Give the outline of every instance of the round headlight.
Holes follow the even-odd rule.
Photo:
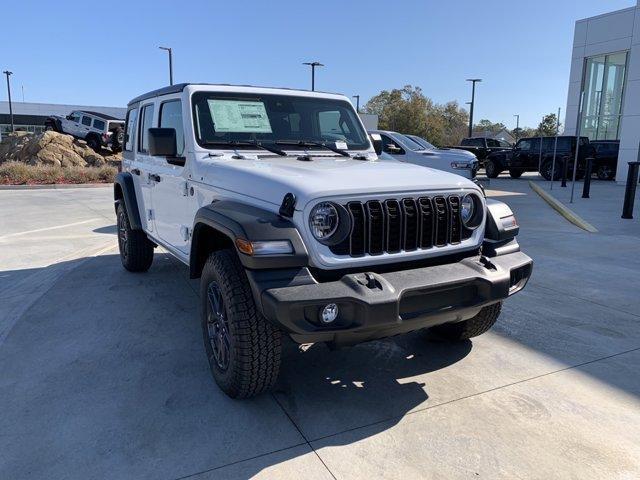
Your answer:
[[[331,202],[322,202],[315,206],[312,210],[310,214],[309,222],[312,234],[319,241],[325,241],[335,234],[336,230],[338,229],[339,217],[336,207]]]
[[[472,219],[475,211],[475,204],[474,200],[471,196],[467,194],[462,198],[461,205],[461,218],[464,225],[466,226],[468,222]]]
[[[480,199],[477,195],[471,194],[467,194],[461,199],[460,210],[460,214],[463,225],[468,229],[472,230],[478,227],[482,222],[482,204]]]

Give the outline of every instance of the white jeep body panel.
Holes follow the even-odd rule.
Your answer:
[[[474,183],[458,175],[413,164],[379,160],[371,144],[367,149],[348,153],[367,156],[366,160],[343,157],[323,148],[308,147],[309,160],[303,162],[297,158],[304,152],[281,146],[290,156],[284,157],[260,149],[202,148],[196,141],[190,96],[199,91],[272,94],[336,99],[348,102],[347,96],[333,94],[295,90],[237,86],[188,84],[180,92],[133,100],[128,111],[137,110],[136,119],[125,126],[129,136],[124,149],[123,170],[133,172],[137,200],[143,229],[152,240],[165,248],[182,261],[188,264],[194,218],[198,209],[220,199],[232,199],[278,213],[284,194],[293,193],[297,199],[292,220],[301,234],[313,267],[332,269],[368,264],[390,263],[479,248],[484,235],[484,223],[474,231],[472,237],[458,245],[448,245],[442,248],[354,258],[334,255],[312,237],[308,222],[310,209],[321,200],[331,199],[339,201],[353,199],[364,201],[371,199],[398,198],[438,192],[476,192],[483,198],[480,188]],[[161,104],[180,99],[184,132],[184,166],[170,165],[164,157],[154,157],[139,151],[141,108],[154,104],[152,127],[158,127]]]

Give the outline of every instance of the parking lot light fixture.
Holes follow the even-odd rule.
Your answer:
[[[468,79],[465,81],[472,82],[472,96],[470,106],[470,114],[469,123],[468,136],[472,138],[473,122],[474,107],[475,99],[475,86],[477,82],[481,82],[483,80],[478,78],[474,78],[472,79]]]
[[[360,113],[360,95],[353,95],[352,97],[356,99],[356,112],[359,113]]]
[[[172,58],[172,48],[159,46],[158,48],[162,50],[164,50],[168,52],[169,62],[169,73],[170,85],[173,85],[173,79]]]
[[[314,91],[315,89],[315,68],[318,67],[323,67],[324,65],[319,62],[315,61],[311,62],[304,62],[303,64],[311,67],[311,90]]]
[[[2,73],[6,75],[8,98],[10,116],[11,130],[12,134],[15,131],[13,114],[12,109],[11,91],[10,86],[10,81],[9,77],[13,74],[13,72],[6,70]]]
[[[514,114],[514,117],[516,117],[516,122],[515,137],[516,141],[518,139],[519,129],[519,119],[520,115],[518,114]]]

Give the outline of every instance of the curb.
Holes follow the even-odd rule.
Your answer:
[[[591,233],[597,233],[598,231],[595,227],[583,219],[539,186],[529,180],[529,186],[544,200],[563,217],[571,223],[582,229]]]
[[[47,184],[25,185],[0,185],[0,190],[30,190],[53,189],[62,189],[85,188],[92,188],[107,187],[112,186],[112,183],[90,183],[88,184]]]

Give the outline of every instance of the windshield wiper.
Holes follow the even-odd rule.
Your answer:
[[[274,143],[281,145],[290,145],[304,147],[313,147],[311,146],[321,147],[332,151],[346,157],[351,157],[349,153],[345,150],[339,149],[326,143],[304,140],[297,141],[295,140],[279,140]]]
[[[276,147],[271,146],[267,146],[256,140],[242,141],[238,141],[234,140],[230,141],[222,141],[206,142],[204,144],[205,146],[209,146],[224,145],[233,147],[246,146],[251,146],[271,152],[281,156],[287,156],[287,153],[280,149]]]

